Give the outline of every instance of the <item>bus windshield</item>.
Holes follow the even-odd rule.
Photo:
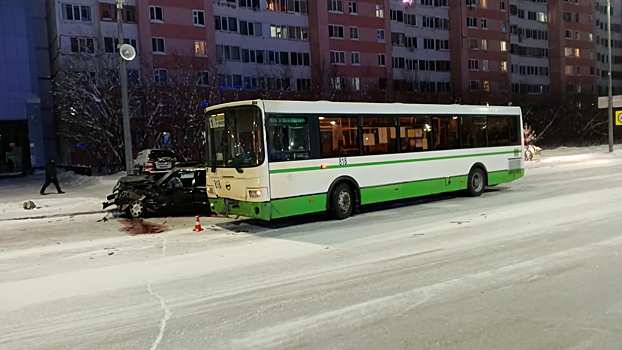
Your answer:
[[[258,107],[253,106],[243,107],[228,108],[208,114],[208,130],[211,154],[209,163],[213,167],[219,167],[236,168],[240,173],[242,168],[254,167],[262,164],[264,160],[264,154],[261,111]]]

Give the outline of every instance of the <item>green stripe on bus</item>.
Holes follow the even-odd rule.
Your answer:
[[[424,180],[395,184],[361,188],[361,204],[363,205],[424,196],[434,194],[463,190],[467,188],[468,175],[463,175],[447,178]],[[327,193],[318,194],[272,200],[268,202],[255,203],[242,201],[234,208],[230,208],[229,214],[244,216],[257,219],[266,220],[282,218],[286,217],[321,212],[326,210]],[[488,185],[495,185],[516,180],[524,176],[524,169],[488,172]],[[222,213],[225,207],[224,199],[209,199],[216,212]]]
[[[340,165],[327,165],[325,169],[347,168],[373,166],[382,165],[397,164],[430,161],[475,157],[486,156],[510,154],[516,154],[516,150],[514,151],[509,151],[485,153],[477,154],[461,155],[437,157],[414,159],[375,162]],[[312,167],[285,169],[280,169],[270,170],[270,174],[274,174],[320,170],[324,170],[317,166]],[[518,150],[518,151],[520,155],[520,150]]]

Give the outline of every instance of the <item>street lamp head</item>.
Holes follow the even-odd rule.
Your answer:
[[[122,58],[127,61],[131,61],[135,59],[136,55],[136,51],[132,45],[128,44],[122,44],[120,48],[119,52]]]

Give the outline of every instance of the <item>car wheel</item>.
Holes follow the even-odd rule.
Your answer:
[[[127,209],[128,214],[132,217],[134,218],[138,218],[143,216],[145,210],[143,202],[138,200],[133,200],[130,204]]]
[[[486,185],[486,178],[484,172],[481,168],[474,168],[470,173],[468,177],[468,187],[467,191],[470,196],[475,197],[482,195],[485,189]]]
[[[330,213],[333,218],[340,220],[344,219],[348,217],[352,214],[354,206],[354,197],[351,188],[346,183],[341,183],[336,186],[331,194],[330,203]]]

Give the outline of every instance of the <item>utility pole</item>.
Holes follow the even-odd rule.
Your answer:
[[[612,51],[611,28],[611,0],[607,0],[607,18],[608,40],[608,123],[609,153],[613,152],[613,142],[614,138],[613,131],[613,103],[612,80]]]
[[[128,81],[126,66],[126,60],[120,53],[119,57],[120,67],[120,73],[119,71],[121,85],[122,97],[123,124],[124,134],[124,140],[126,164],[126,169],[127,175],[133,175],[133,156],[131,134],[131,128],[129,114]],[[125,0],[116,0],[117,12],[118,38],[118,51],[121,52],[121,47],[124,43],[123,22],[123,7]]]

